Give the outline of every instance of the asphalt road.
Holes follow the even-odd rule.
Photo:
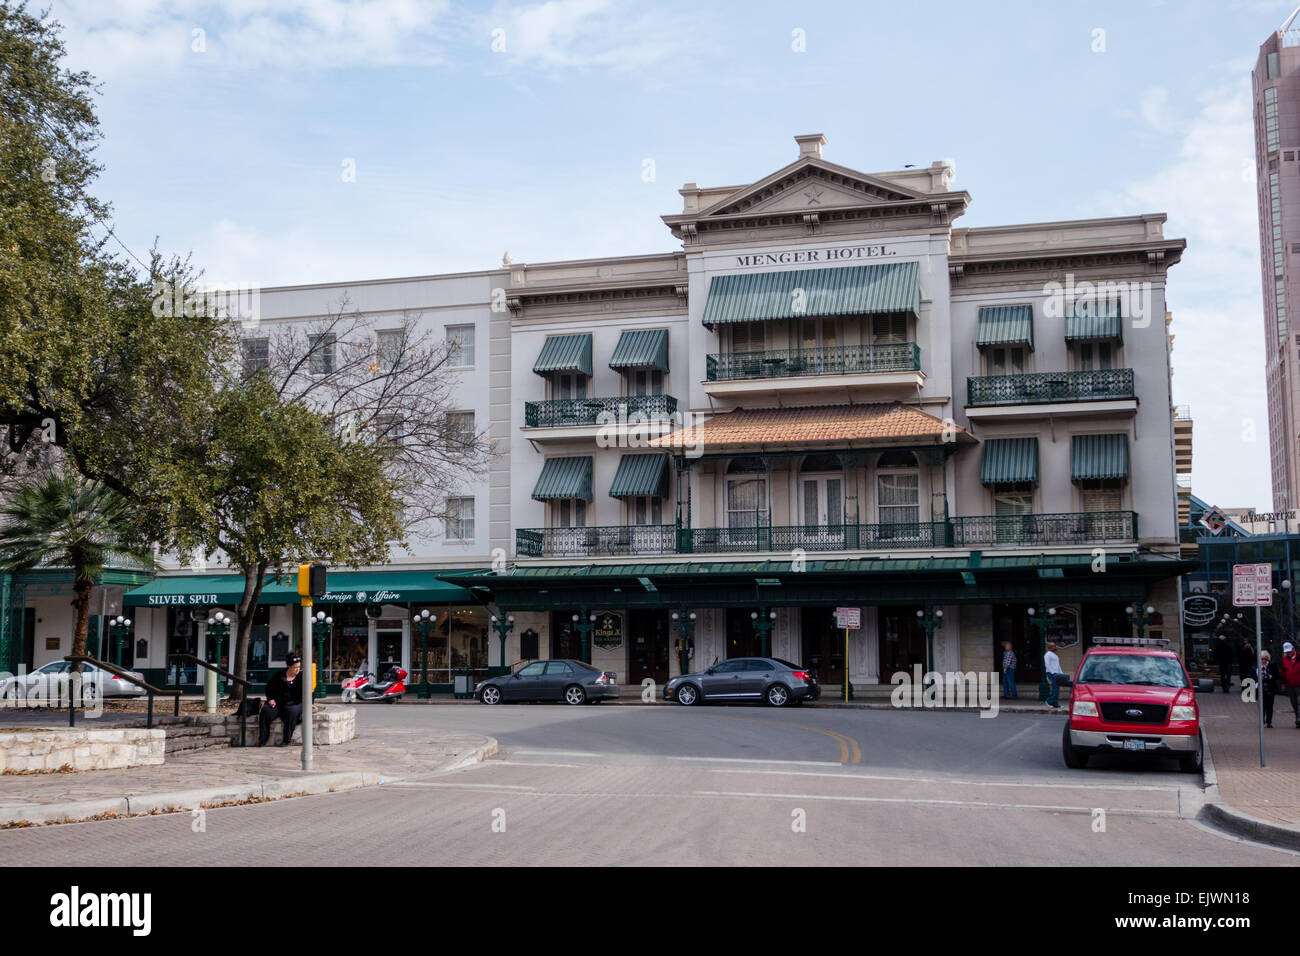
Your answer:
[[[374,789],[208,811],[204,833],[193,833],[189,813],[0,832],[0,860],[7,865],[163,865],[217,863],[278,866],[287,840],[305,863],[336,864],[349,860],[347,847],[382,846],[393,864],[597,864],[1182,865],[1296,865],[1297,855],[1250,844],[1212,830],[1192,820],[1203,799],[1200,777],[1179,773],[1172,762],[1108,761],[1087,771],[1069,771],[1060,760],[1062,717],[1008,714],[985,720],[976,714],[816,708],[702,707],[603,705],[431,706],[361,707],[359,734],[382,734],[385,727],[429,727],[494,735],[502,746],[499,756],[468,770],[396,781]]]

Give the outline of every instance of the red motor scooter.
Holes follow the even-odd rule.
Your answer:
[[[405,680],[408,675],[406,670],[395,666],[388,669],[385,673],[382,681],[377,681],[374,674],[366,669],[364,662],[353,677],[342,684],[342,698],[345,703],[383,701],[394,703],[400,700],[406,691]]]

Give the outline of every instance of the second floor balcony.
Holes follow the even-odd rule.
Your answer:
[[[1101,511],[1095,512],[952,517],[945,520],[909,523],[790,526],[753,525],[717,528],[676,528],[672,525],[610,526],[575,528],[517,529],[516,548],[518,558],[549,558],[684,554],[698,554],[822,552],[932,548],[1040,547],[1136,542],[1138,534],[1138,515],[1130,511]]]
[[[1123,402],[1135,405],[1134,371],[1130,368],[1043,372],[973,377],[968,379],[967,408],[983,408],[999,406],[1063,404],[1089,402]]]
[[[572,398],[525,402],[525,428],[564,428],[619,423],[637,419],[648,422],[668,422],[677,411],[677,399],[667,395],[646,395],[602,398]]]
[[[707,356],[706,376],[707,382],[722,382],[812,376],[850,375],[896,372],[920,372],[920,346],[912,342],[874,345],[853,345],[725,353]]]

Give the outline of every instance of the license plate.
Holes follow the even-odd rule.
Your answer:
[[[1123,740],[1123,750],[1128,751],[1145,751],[1146,747],[1146,741],[1130,739]]]

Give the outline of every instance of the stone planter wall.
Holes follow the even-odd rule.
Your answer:
[[[313,744],[318,746],[340,744],[351,740],[356,736],[355,707],[327,706],[313,716]],[[240,734],[240,718],[236,715],[204,715],[185,715],[178,718],[165,718],[168,725],[207,726],[212,737],[226,737],[238,742]],[[246,717],[247,744],[255,746],[258,736],[258,716]],[[271,726],[272,741],[278,742],[282,735],[282,724],[278,720]],[[295,730],[293,740],[301,741],[301,723]]]
[[[100,730],[70,728],[66,730],[38,730],[0,733],[0,773],[34,772],[51,773],[67,768],[74,771],[113,769],[164,764],[164,731],[139,729]]]

